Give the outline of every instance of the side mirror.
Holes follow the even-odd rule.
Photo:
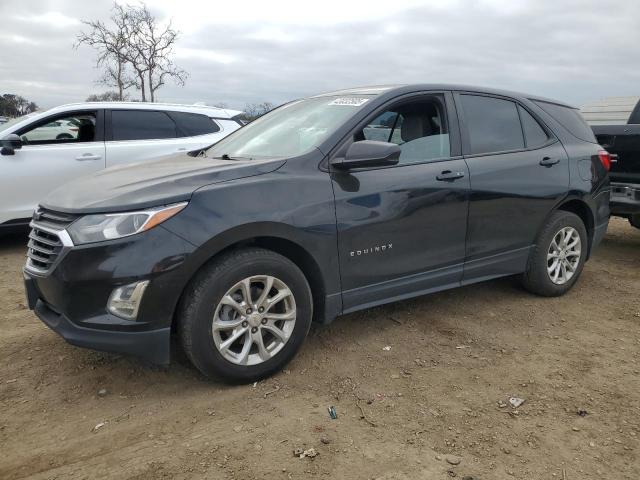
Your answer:
[[[369,140],[354,142],[348,149],[344,158],[336,158],[331,161],[332,166],[338,169],[347,169],[377,167],[390,166],[398,164],[401,151],[400,147],[396,144],[385,142]]]
[[[1,148],[0,151],[0,155],[15,155],[15,150],[21,149],[23,144],[21,139],[18,135],[14,134],[10,134],[0,140],[0,144]]]

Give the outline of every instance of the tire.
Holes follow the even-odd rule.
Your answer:
[[[191,282],[182,298],[179,309],[178,331],[184,351],[194,366],[208,378],[219,378],[230,383],[248,383],[262,379],[283,368],[299,350],[310,328],[313,309],[312,295],[307,281],[301,270],[290,260],[272,251],[258,248],[251,248],[231,252],[215,259],[201,270]],[[266,294],[266,301],[260,304],[270,306],[256,307],[269,281],[273,285]],[[243,286],[247,284],[252,306],[245,302],[247,291]],[[272,304],[267,302],[279,295],[285,298]],[[273,320],[279,315],[289,320]],[[230,347],[224,345],[233,339]]]
[[[630,224],[634,227],[640,229],[640,214],[633,214],[635,215],[631,215],[628,219]]]
[[[522,277],[522,283],[525,289],[535,294],[550,297],[563,295],[572,288],[582,272],[588,251],[588,238],[586,228],[580,217],[572,213],[564,211],[557,211],[552,213],[536,239],[536,244],[530,254],[526,270]],[[579,255],[574,249],[569,249],[563,254],[556,251],[552,244],[556,239],[556,245],[561,231],[566,235],[575,232],[571,240],[566,243],[570,246],[579,236]],[[551,274],[548,269],[553,267],[555,261],[564,262],[570,265],[564,268],[565,276],[562,283],[562,265],[559,269],[559,276],[554,282],[555,268]],[[571,265],[575,268],[568,279],[567,277]],[[553,253],[559,256],[550,258],[547,256]]]

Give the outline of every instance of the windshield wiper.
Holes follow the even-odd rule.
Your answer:
[[[224,153],[221,157],[218,157],[223,160],[253,160],[253,158],[249,157],[243,157],[233,156],[233,157],[228,154]]]

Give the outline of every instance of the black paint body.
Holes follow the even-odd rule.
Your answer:
[[[189,200],[187,208],[160,226],[131,237],[72,248],[49,276],[25,273],[31,304],[43,320],[73,344],[134,354],[162,364],[169,361],[169,339],[180,297],[198,269],[221,252],[249,244],[271,248],[292,259],[305,272],[314,293],[314,320],[326,324],[340,314],[404,298],[524,271],[529,253],[546,218],[559,207],[579,214],[587,225],[591,250],[605,234],[609,216],[609,180],[596,154],[600,146],[577,139],[523,94],[445,85],[417,85],[389,89],[375,97],[311,153],[299,157],[265,161],[221,161],[189,157],[107,171],[53,193],[42,205],[53,210],[75,214],[120,211]],[[330,159],[343,153],[353,140],[353,133],[379,112],[397,100],[436,92],[446,99],[452,158],[422,163],[344,171],[332,170]],[[468,155],[468,135],[455,98],[464,90],[513,100],[525,107],[553,132],[554,139],[541,148],[478,156]],[[142,279],[151,279],[135,322],[125,321],[107,313],[106,302],[113,288]],[[544,156],[559,160],[551,166],[539,165]],[[445,172],[455,172],[456,179],[438,179]]]

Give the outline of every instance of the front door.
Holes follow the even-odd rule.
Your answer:
[[[458,284],[461,280],[464,257],[469,185],[468,169],[460,154],[458,127],[450,94],[434,93],[407,98],[376,113],[363,124],[348,141],[371,140],[387,141],[398,144],[402,151],[398,165],[388,168],[360,169],[346,172],[334,171],[332,177],[335,197],[344,312]]]
[[[81,111],[73,113],[66,113],[50,117],[16,131],[23,141],[23,148],[15,150],[15,155],[2,156],[2,175],[0,175],[0,189],[3,193],[2,222],[30,218],[34,208],[53,190],[76,178],[94,173],[105,167],[105,147],[102,135],[102,119],[101,111]]]
[[[456,95],[456,103],[462,119],[463,149],[470,173],[471,187],[467,241],[467,253],[463,283],[523,272],[540,227],[549,213],[567,193],[569,182],[568,158],[563,147],[548,128],[525,107],[509,99],[485,95],[461,93]]]

